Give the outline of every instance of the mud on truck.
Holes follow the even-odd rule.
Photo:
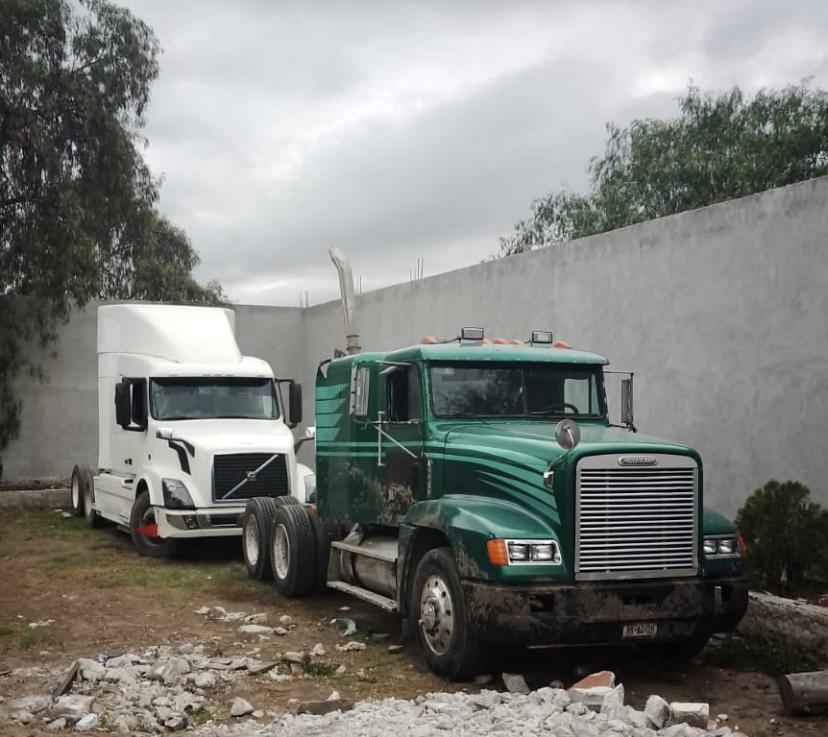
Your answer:
[[[623,381],[623,426],[610,424],[604,382],[607,358],[554,342],[551,333],[535,332],[528,341],[487,341],[481,328],[463,328],[459,338],[445,343],[433,340],[389,352],[359,353],[349,265],[337,252],[332,254],[341,272],[349,352],[319,366],[315,388],[317,488],[312,504],[289,503],[276,509],[271,500],[250,500],[244,519],[245,557],[252,575],[271,573],[281,594],[297,598],[327,588],[345,592],[403,617],[433,671],[460,680],[483,669],[490,645],[545,646],[616,644],[644,645],[674,657],[692,657],[714,633],[734,629],[746,609],[747,589],[742,577],[742,541],[732,523],[703,505],[703,465],[693,448],[640,435],[632,424],[632,378]]]

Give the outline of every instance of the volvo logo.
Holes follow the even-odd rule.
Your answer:
[[[248,482],[255,482],[257,478],[256,472],[252,471],[246,473],[246,478]]]
[[[657,465],[658,462],[656,458],[652,456],[644,456],[636,455],[634,456],[623,456],[618,458],[618,464],[624,466],[648,466]]]

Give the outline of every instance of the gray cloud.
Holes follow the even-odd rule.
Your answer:
[[[530,201],[562,186],[583,189],[589,157],[601,151],[606,121],[670,114],[689,80],[706,89],[724,89],[736,82],[749,90],[813,76],[818,85],[828,79],[826,56],[821,40],[828,26],[828,12],[817,2],[779,8],[775,3],[569,3],[299,3],[132,0],[127,5],[154,28],[162,44],[161,72],[148,115],[149,163],[163,178],[161,209],[189,233],[203,260],[198,276],[220,278],[232,298],[246,302],[295,304],[306,289],[314,302],[334,297],[337,283],[325,251],[334,242],[349,252],[366,289],[406,280],[418,257],[425,258],[426,274],[475,263],[497,252],[497,239],[529,213]]]

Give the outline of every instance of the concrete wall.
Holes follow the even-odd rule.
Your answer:
[[[44,350],[32,346],[30,356],[44,368],[47,375],[45,384],[23,376],[18,384],[23,401],[21,436],[2,453],[4,468],[3,481],[69,477],[74,464],[82,462],[93,468],[97,466],[97,329],[96,304],[73,313],[69,322],[60,329],[58,342]],[[243,353],[266,359],[278,377],[292,378],[301,375],[304,364],[303,310],[299,308],[279,307],[235,306],[237,340]],[[308,406],[312,412],[312,401]]]
[[[548,329],[577,348],[593,349],[610,357],[612,369],[636,371],[636,421],[641,432],[685,442],[699,450],[705,462],[707,499],[717,508],[733,514],[752,490],[771,478],[803,480],[822,504],[828,503],[828,177],[588,238],[361,295],[357,300],[362,344],[366,350],[391,348],[419,340],[423,335],[454,336],[462,325],[484,325],[490,337],[527,337],[531,329]],[[309,308],[306,317],[307,377],[319,359],[344,342],[339,304],[332,303]],[[610,409],[618,417],[619,404],[610,396]]]
[[[733,513],[747,494],[770,477],[804,480],[820,503],[828,504],[828,455],[825,451],[828,416],[828,177],[570,243],[364,294],[358,298],[360,329],[365,350],[393,348],[419,340],[424,335],[453,336],[461,325],[484,325],[489,336],[526,337],[531,329],[552,328],[558,338],[608,355],[614,368],[636,371],[636,420],[642,432],[678,440],[698,448],[706,462],[707,499],[722,511]],[[5,479],[66,475],[77,458],[95,459],[95,310],[76,314],[60,336],[57,360],[46,360],[49,385],[24,384],[23,435],[4,453]],[[317,363],[344,342],[340,306],[336,301],[306,309],[237,306],[237,333],[243,351],[270,360],[278,375],[300,377],[304,383],[306,414],[312,413],[312,385]],[[612,394],[611,411],[618,410]]]

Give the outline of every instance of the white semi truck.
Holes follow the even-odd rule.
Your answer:
[[[140,304],[99,306],[97,343],[98,369],[99,459],[96,473],[80,463],[73,470],[71,482],[72,509],[94,527],[102,517],[128,530],[139,553],[155,557],[172,557],[180,540],[241,535],[240,519],[248,499],[257,498],[264,522],[283,501],[312,501],[316,480],[312,469],[297,462],[292,427],[301,422],[301,387],[296,381],[277,379],[266,361],[242,355],[235,339],[234,312],[220,308]],[[252,575],[269,562],[246,559]],[[287,383],[288,403],[283,402],[279,388]]]

